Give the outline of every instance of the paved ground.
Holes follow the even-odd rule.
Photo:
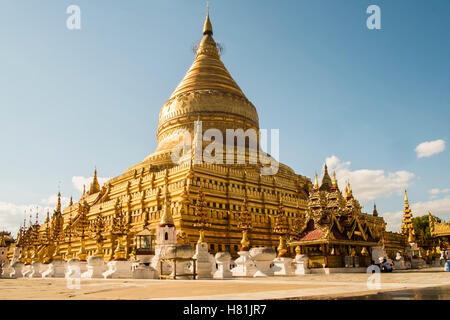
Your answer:
[[[446,286],[434,287],[420,288],[382,292],[375,294],[347,297],[337,298],[340,300],[405,300],[450,300],[450,285],[444,285]]]
[[[433,269],[398,271],[393,273],[381,274],[380,288],[368,288],[367,281],[370,275],[366,274],[343,274],[321,275],[316,274],[300,276],[221,280],[82,280],[79,289],[68,289],[66,279],[0,279],[0,299],[75,299],[79,300],[90,299],[182,299],[186,300],[209,299],[217,300],[240,299],[331,299],[374,294],[409,289],[438,288],[444,288],[450,285],[450,273],[442,271],[442,267]]]

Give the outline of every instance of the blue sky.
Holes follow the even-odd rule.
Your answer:
[[[319,171],[327,158],[340,180],[351,179],[355,194],[369,211],[375,200],[379,211],[394,225],[398,224],[403,202],[402,189],[407,186],[414,215],[424,215],[428,209],[446,219],[450,219],[450,174],[448,168],[450,157],[447,149],[428,157],[418,158],[415,148],[423,142],[441,140],[441,145],[449,140],[450,100],[450,19],[450,2],[446,0],[420,1],[307,0],[263,1],[213,0],[210,6],[215,39],[226,47],[222,59],[233,77],[258,110],[261,128],[280,128],[280,159],[298,173],[311,177]],[[0,227],[13,229],[23,218],[23,209],[31,205],[52,206],[59,183],[64,197],[73,195],[76,201],[81,194],[74,183],[92,176],[95,165],[102,177],[115,177],[154,151],[159,110],[184,75],[194,59],[192,46],[200,40],[205,13],[205,1],[189,0],[152,1],[148,0],[119,1],[111,0],[48,0],[42,3],[29,0],[3,0],[0,12],[0,146]],[[66,9],[71,3],[81,7],[81,30],[71,31],[66,28]],[[367,30],[367,7],[373,3],[381,7],[381,30]]]

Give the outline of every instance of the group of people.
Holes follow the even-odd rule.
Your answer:
[[[380,272],[391,272],[393,271],[393,267],[391,263],[389,263],[385,257],[380,257],[378,263],[374,263],[376,262],[372,260],[371,267],[370,266],[368,270],[371,270],[372,273],[376,272],[373,268],[373,266],[379,267],[378,268]]]
[[[387,261],[386,257],[380,257],[378,263],[375,263],[373,260],[371,264],[377,266],[380,270],[382,272],[392,272],[393,270],[393,265],[389,262]],[[446,271],[450,271],[450,251],[446,250],[447,251],[441,251],[441,256],[440,258],[441,262],[441,266],[444,266],[444,270]]]
[[[441,265],[444,264],[444,270],[446,271],[450,271],[450,253],[447,249],[446,251],[442,251],[441,254],[440,260],[445,262],[443,263],[441,263]]]

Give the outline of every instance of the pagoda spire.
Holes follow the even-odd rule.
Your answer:
[[[170,204],[170,200],[166,197],[164,202],[163,211],[162,218],[161,216],[160,226],[174,226],[174,223],[171,210]]]
[[[318,176],[316,172],[315,174],[315,178],[314,189],[317,190],[319,189],[318,180]]]
[[[58,212],[61,212],[61,194],[59,191],[58,193],[57,197],[58,195],[56,210],[54,211]]]
[[[378,216],[378,212],[376,206],[376,204],[374,203],[373,216],[377,216],[376,217]]]
[[[334,170],[333,172],[332,179],[332,187],[335,189],[337,189],[338,185],[337,184],[336,174]]]
[[[275,222],[274,227],[273,229],[274,233],[279,235],[279,246],[277,247],[278,253],[277,257],[280,258],[285,257],[287,253],[286,238],[289,232],[289,226],[282,201],[281,197],[279,200],[279,206],[277,214],[275,218]]]
[[[196,52],[195,59],[185,76],[175,89],[170,98],[189,92],[201,90],[217,90],[246,99],[245,95],[237,84],[233,79],[223,63],[220,59],[220,54],[218,46],[213,37],[213,29],[209,13],[207,13],[202,32],[203,37],[198,46]]]
[[[92,182],[90,188],[89,194],[94,194],[99,192],[100,191],[100,187],[97,176],[97,169],[95,168],[93,181]]]
[[[207,14],[204,25],[203,32],[204,35],[211,35],[213,34],[213,30],[209,15],[209,1],[207,1]]]
[[[324,168],[324,175],[322,179],[322,183],[319,189],[321,190],[319,191],[326,191],[330,192],[332,187],[332,181],[329,175],[327,166],[325,163]]]
[[[206,229],[210,227],[209,220],[209,215],[207,207],[207,204],[205,200],[205,196],[201,187],[198,193],[198,198],[196,204],[195,211],[194,211],[196,218],[195,217],[195,222],[193,226],[199,229],[199,235],[200,235],[199,239],[197,243],[201,244],[205,243],[204,234]]]
[[[352,192],[350,185],[350,183],[351,182],[347,181],[347,185],[345,191],[345,193],[347,200],[351,199],[353,197]]]
[[[415,241],[415,233],[413,224],[413,220],[410,207],[409,206],[409,202],[407,194],[407,190],[405,188],[404,193],[404,211],[401,228],[402,229],[401,233],[407,236],[408,236],[408,242],[411,243]]]
[[[249,248],[250,242],[248,238],[248,233],[252,228],[251,214],[250,213],[248,209],[248,199],[247,192],[246,190],[244,197],[242,209],[238,218],[238,226],[242,231],[241,247],[240,251],[249,251]]]

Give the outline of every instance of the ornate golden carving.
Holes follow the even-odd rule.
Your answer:
[[[205,243],[204,232],[205,234],[205,229],[210,227],[211,225],[209,222],[209,211],[206,207],[205,197],[203,192],[200,188],[196,205],[195,206],[195,214],[196,218],[195,220],[194,227],[198,228],[199,230],[199,238],[198,243],[200,244]]]
[[[438,223],[434,217],[432,215],[430,211],[428,214],[429,220],[430,232],[432,237],[450,237],[450,222],[445,223],[445,222]]]

